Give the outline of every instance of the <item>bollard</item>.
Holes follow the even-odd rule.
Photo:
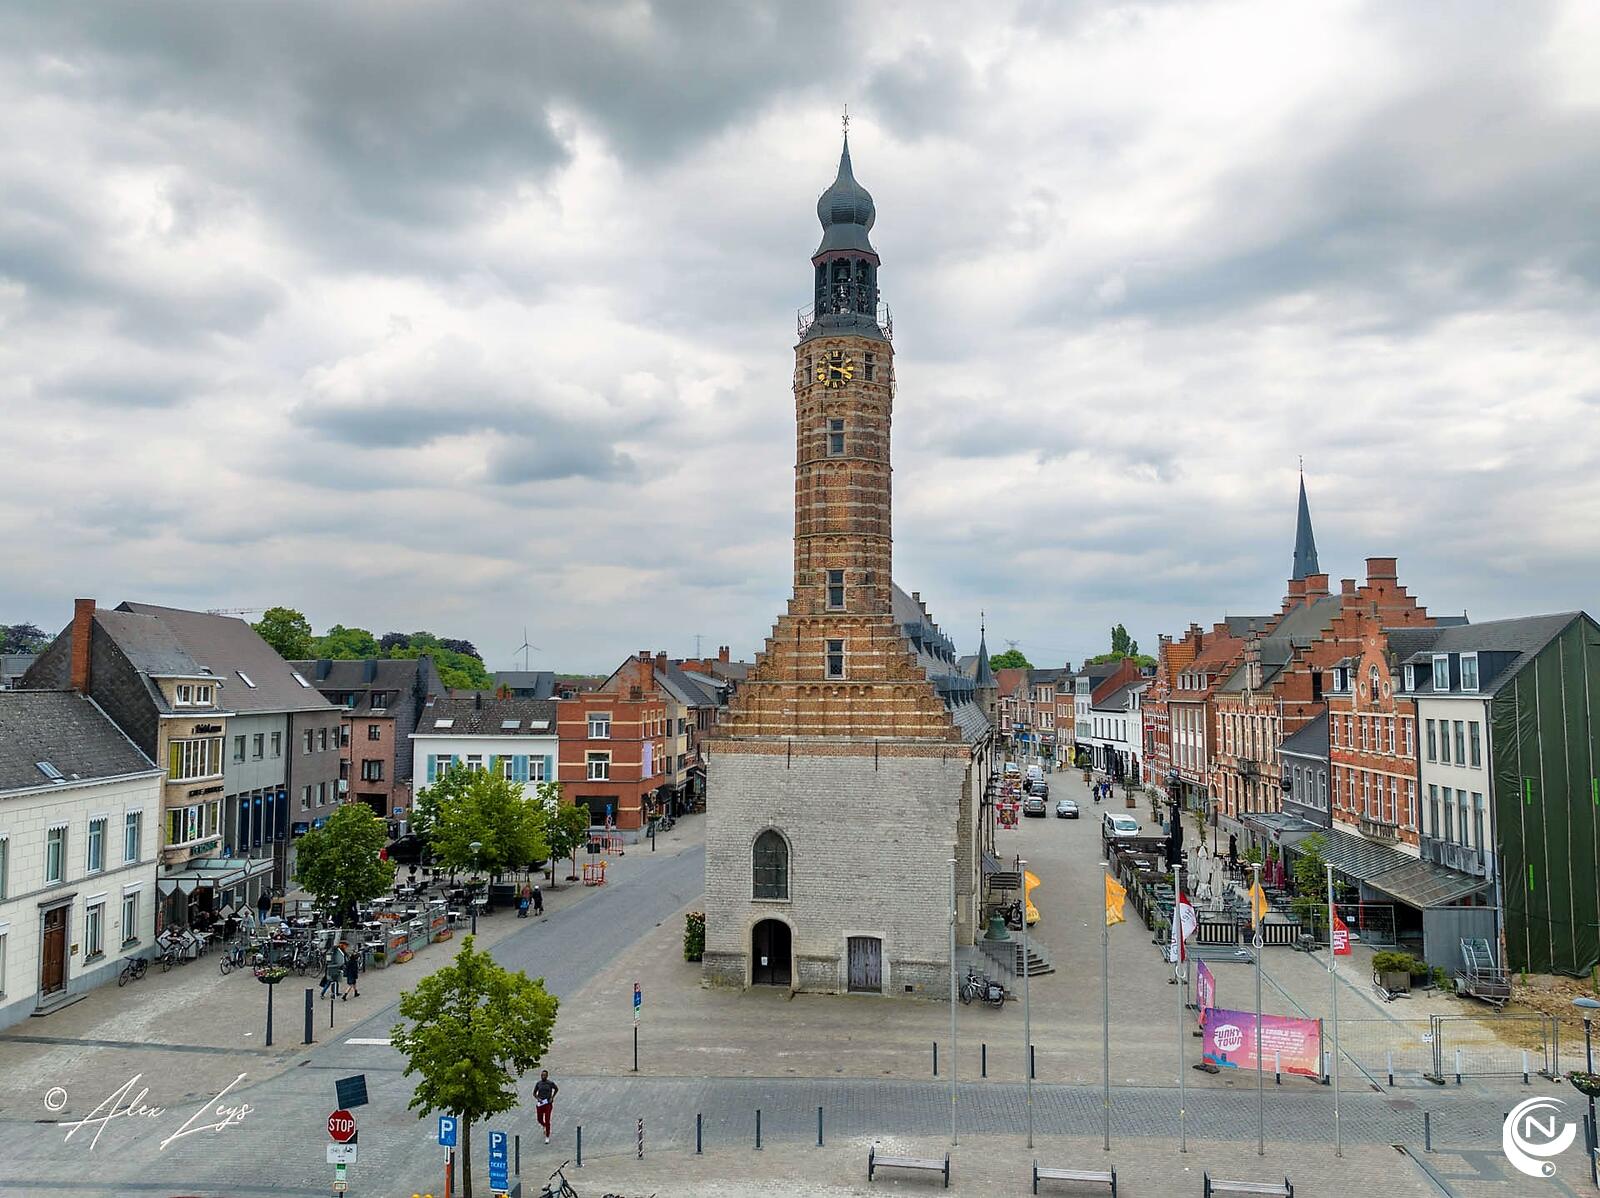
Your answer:
[[[514,1134],[514,1174],[520,1179],[520,1133]]]
[[[1522,1079],[1525,1085],[1530,1084],[1529,1069],[1529,1062],[1528,1053],[1526,1049],[1521,1052],[1522,1062]]]
[[[1274,1078],[1275,1084],[1281,1085],[1281,1053],[1275,1049],[1274,1054]]]
[[[817,1143],[818,1147],[823,1147],[823,1107],[819,1105],[817,1109]]]
[[[305,988],[304,1037],[303,1043],[308,1045],[314,1043],[313,1030],[314,1000],[312,988]]]
[[[1456,1084],[1460,1085],[1462,1081],[1461,1054],[1462,1050],[1458,1047],[1455,1051],[1455,1076]]]
[[[695,1140],[696,1146],[695,1151],[697,1155],[702,1154],[702,1114],[697,1112],[695,1127]]]
[[[933,1074],[934,1078],[938,1076],[938,1045],[936,1039],[932,1043],[932,1052]]]
[[[981,1076],[986,1078],[987,1074],[987,1047],[986,1042],[981,1045]]]
[[[755,1146],[756,1150],[761,1150],[761,1112],[760,1108],[756,1108],[755,1113]]]
[[[1386,1052],[1386,1063],[1388,1082],[1389,1087],[1394,1087],[1394,1075],[1392,1050]]]
[[[582,1131],[581,1124],[576,1125],[576,1167],[583,1168],[582,1151]]]
[[[1424,1115],[1424,1129],[1425,1151],[1432,1153],[1431,1130],[1431,1114],[1425,1110]]]
[[[1030,1079],[1036,1079],[1035,1045],[1029,1044],[1029,1075]]]
[[[641,1118],[637,1120],[637,1159],[642,1160],[644,1156],[644,1120]]]

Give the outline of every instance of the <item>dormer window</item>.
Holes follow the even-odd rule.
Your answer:
[[[1464,653],[1460,655],[1461,687],[1463,691],[1475,692],[1479,689],[1478,670],[1478,657],[1476,653]]]
[[[1432,689],[1436,692],[1446,692],[1450,689],[1449,654],[1435,654],[1432,658]]]
[[[1415,667],[1410,664],[1405,664],[1403,676],[1405,690],[1411,692],[1415,690]]]

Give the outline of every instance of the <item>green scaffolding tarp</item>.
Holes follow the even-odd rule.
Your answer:
[[[1585,976],[1600,962],[1600,763],[1596,759],[1600,730],[1600,626],[1581,615],[1556,636],[1496,694],[1491,708],[1494,800],[1500,842],[1507,964],[1512,970]]]

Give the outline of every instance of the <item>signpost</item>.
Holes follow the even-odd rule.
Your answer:
[[[491,1129],[488,1133],[488,1149],[489,1183],[491,1192],[498,1194],[509,1193],[508,1133]]]
[[[358,1158],[358,1145],[354,1143],[331,1143],[326,1146],[328,1163],[336,1165],[355,1164]]]
[[[632,1072],[638,1072],[638,1035],[642,1004],[642,991],[639,983],[635,981],[633,989],[633,1067]]]
[[[439,1145],[448,1149],[452,1149],[457,1146],[458,1122],[457,1117],[450,1115],[440,1115],[438,1119],[438,1141]]]

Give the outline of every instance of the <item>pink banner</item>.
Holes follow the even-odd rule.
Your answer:
[[[1322,1078],[1321,1028],[1318,1020],[1264,1014],[1261,1018],[1261,1045],[1263,1069],[1273,1070],[1275,1057],[1283,1072],[1318,1078]],[[1211,1008],[1203,1019],[1204,1057],[1220,1067],[1254,1070],[1256,1066],[1255,1047],[1255,1013]]]
[[[1198,1010],[1198,1018],[1203,1028],[1206,1014],[1216,1006],[1216,985],[1214,977],[1204,961],[1200,960],[1196,964],[1196,999]]]

